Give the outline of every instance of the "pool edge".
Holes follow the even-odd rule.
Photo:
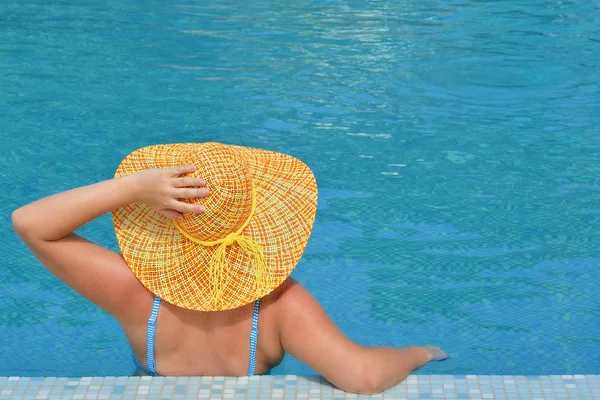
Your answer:
[[[45,400],[50,399],[72,400],[79,399],[204,399],[314,399],[351,399],[371,398],[394,399],[533,399],[600,399],[600,375],[551,375],[529,376],[492,375],[412,375],[395,387],[376,395],[359,395],[343,392],[334,388],[320,377],[311,376],[281,375],[279,376],[223,377],[87,377],[78,378],[58,377],[0,377],[0,400],[25,399]]]

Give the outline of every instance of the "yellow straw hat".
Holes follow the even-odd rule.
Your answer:
[[[301,257],[311,232],[317,209],[317,186],[311,170],[299,160],[289,155],[258,149],[214,143],[174,144],[149,146],[135,151],[125,158],[118,168],[115,177],[130,175],[151,168],[168,168],[193,164],[197,170],[186,176],[203,178],[211,192],[207,197],[187,200],[192,203],[205,205],[206,211],[201,214],[185,214],[183,219],[177,220],[164,217],[143,203],[133,203],[112,212],[117,239],[124,258],[132,271],[146,288],[168,302],[184,308],[205,311],[217,311],[231,309],[250,303],[268,294],[285,281]]]

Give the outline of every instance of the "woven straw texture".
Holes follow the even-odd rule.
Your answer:
[[[283,283],[300,259],[312,230],[317,206],[317,188],[314,176],[308,167],[298,159],[284,154],[258,149],[214,143],[197,144],[175,144],[150,146],[134,151],[120,165],[114,177],[130,175],[151,168],[168,168],[191,164],[196,165],[196,171],[186,176],[204,178],[211,194],[204,198],[185,200],[206,206],[206,212],[201,214],[185,214],[179,225],[190,235],[199,240],[208,241],[219,240],[236,231],[251,217],[241,235],[252,240],[260,246],[269,275],[268,285],[258,284],[253,267],[253,255],[236,243],[227,246],[225,252],[226,267],[222,276],[223,293],[218,304],[213,302],[215,288],[212,280],[213,256],[217,246],[204,246],[185,237],[169,219],[159,214],[143,203],[133,203],[112,212],[117,239],[124,258],[132,271],[146,288],[168,302],[184,308],[205,311],[218,311],[236,308],[262,298]],[[251,216],[253,190],[256,197],[256,208]]]

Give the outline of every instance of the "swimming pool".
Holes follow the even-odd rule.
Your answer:
[[[294,276],[312,291],[338,324],[353,339],[367,345],[439,344],[453,357],[448,362],[426,366],[420,374],[599,374],[600,340],[599,255],[600,85],[600,5],[591,1],[467,2],[367,1],[231,2],[116,1],[67,4],[36,1],[1,3],[0,46],[0,229],[2,270],[0,284],[0,375],[34,376],[126,375],[133,371],[128,346],[116,323],[55,279],[26,250],[10,229],[10,212],[21,204],[68,188],[111,177],[121,159],[132,150],[152,143],[214,141],[272,149],[299,157],[312,167],[320,188],[319,207],[314,232]],[[116,250],[111,220],[107,215],[81,230],[85,236]],[[288,357],[274,374],[306,374],[312,371]]]

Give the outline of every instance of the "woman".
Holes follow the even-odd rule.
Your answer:
[[[314,176],[307,166],[292,156],[263,150],[212,143],[149,146],[133,152],[122,162],[113,179],[53,195],[13,211],[12,219],[16,232],[46,267],[60,279],[114,317],[122,326],[134,353],[134,360],[139,369],[152,375],[217,375],[234,376],[262,374],[279,365],[286,351],[308,365],[341,390],[359,393],[377,393],[397,384],[429,361],[448,358],[440,348],[430,346],[401,348],[363,347],[345,337],[311,295],[289,275],[299,260],[310,235],[316,212],[317,190]],[[77,228],[108,212],[112,212],[121,254],[108,250],[73,233]]]

